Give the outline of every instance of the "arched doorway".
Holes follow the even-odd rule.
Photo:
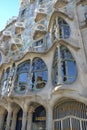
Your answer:
[[[87,130],[87,106],[85,104],[78,102],[74,100],[64,100],[63,102],[59,103],[58,103],[54,106],[53,113],[53,118],[54,130],[84,130],[82,129]]]
[[[16,130],[21,130],[22,124],[22,120],[23,110],[21,108],[18,112],[17,117],[16,126]]]
[[[46,112],[45,108],[41,105],[37,107],[34,112],[32,118],[32,130],[45,130],[46,128]]]

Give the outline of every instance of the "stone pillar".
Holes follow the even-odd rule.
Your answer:
[[[53,114],[52,109],[50,105],[48,105],[46,112],[46,130],[53,130],[53,115],[52,117]]]
[[[27,130],[31,130],[32,124],[32,117],[34,110],[35,109],[31,106],[30,106],[28,111],[28,115],[27,126]]]
[[[5,115],[4,114],[0,114],[0,130],[3,130],[4,121]]]
[[[12,111],[8,111],[8,113],[6,123],[6,129],[4,130],[10,130],[10,126],[12,114]]]
[[[20,130],[26,130],[27,117],[27,108],[26,105],[23,111],[22,124],[22,129]]]
[[[17,112],[13,112],[12,122],[11,126],[11,130],[15,130],[16,126],[17,114]]]

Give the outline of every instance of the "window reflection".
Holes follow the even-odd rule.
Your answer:
[[[15,84],[16,88],[15,86],[15,91],[20,92],[25,92],[27,85],[28,78],[28,74],[30,69],[30,63],[31,62],[27,61],[23,63],[18,66],[17,71]]]
[[[48,73],[46,65],[43,60],[39,58],[35,58],[32,62],[32,63],[29,61],[27,61],[19,65],[18,64],[17,70],[15,84],[15,91],[19,93],[25,93],[26,89],[28,89],[32,91],[37,91],[43,88],[43,86],[44,88],[47,82],[47,79]]]
[[[47,73],[47,68],[44,62],[39,58],[35,58],[33,61],[32,68],[32,89],[39,89],[43,88],[46,84],[47,80],[47,75],[48,71]]]

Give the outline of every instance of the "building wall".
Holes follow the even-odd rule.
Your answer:
[[[81,129],[86,128],[87,116],[87,87],[86,83],[87,77],[87,65],[86,67],[87,61],[87,36],[86,38],[87,30],[87,2],[86,0],[82,2],[77,0],[72,2],[72,0],[56,1],[52,0],[44,1],[22,0],[20,4],[19,14],[17,18],[13,17],[11,21],[8,22],[5,29],[1,31],[0,36],[0,45],[1,43],[0,52],[1,56],[0,65],[0,74],[1,84],[0,91],[1,89],[0,104],[0,130],[36,130],[42,128],[42,130],[48,130],[65,129],[63,130],[70,129],[74,129],[73,123],[76,121],[75,128]],[[24,63],[28,60],[30,68],[27,76],[27,80],[24,85],[21,80],[21,84],[26,86],[23,91],[19,91],[20,84],[17,79],[20,73],[26,73],[26,69],[19,71],[18,67]],[[46,74],[47,74],[47,80],[41,81],[37,81],[39,82],[34,81],[34,87],[31,88],[31,80],[37,80],[33,78],[33,74],[40,78],[42,71],[43,71],[44,75],[42,78],[46,79]],[[68,81],[74,72],[73,66],[69,66],[69,61],[73,63],[72,65],[76,65],[76,76],[74,82]],[[41,63],[35,64],[38,68],[42,67],[40,73],[38,69],[34,72],[33,71],[34,61],[36,57]],[[70,57],[63,59],[62,58],[61,46],[67,48],[66,54]],[[66,83],[63,78],[63,74],[66,73],[62,68],[68,70],[66,75],[64,76],[68,79]],[[35,82],[40,88],[43,82],[45,84],[43,87],[37,90]],[[34,116],[35,112],[38,116],[36,120],[34,120]],[[55,75],[53,65],[56,66],[57,68]],[[55,57],[55,51],[57,48],[57,60]],[[55,78],[57,78],[57,83],[54,84]],[[41,67],[41,64],[45,66],[45,69],[43,66]],[[42,109],[45,114],[42,114]],[[6,70],[10,67],[9,71]],[[44,71],[48,71],[45,74]],[[23,80],[26,77],[22,77]],[[40,113],[43,115],[38,115]],[[43,39],[43,41],[39,40]],[[17,83],[19,83],[17,87]],[[76,115],[73,114],[76,113]]]

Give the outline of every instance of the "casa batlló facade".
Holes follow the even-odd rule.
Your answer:
[[[0,130],[87,130],[87,0],[21,0],[20,5],[18,17],[12,17],[7,23],[5,29],[0,32]]]

